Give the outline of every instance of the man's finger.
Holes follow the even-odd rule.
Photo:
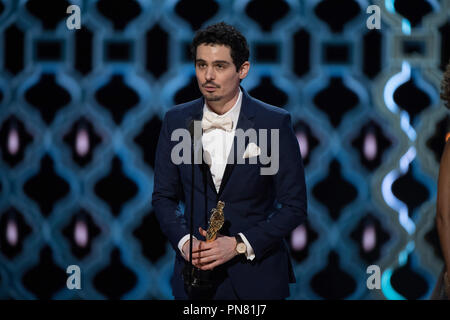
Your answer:
[[[197,252],[203,250],[201,243],[195,243],[193,246],[193,252]]]
[[[207,243],[203,241],[196,241],[195,243],[194,241],[193,248],[193,252],[201,251],[210,248],[207,245]]]
[[[215,260],[214,262],[207,264],[201,266],[200,269],[203,270],[211,270],[220,265],[221,263],[221,261],[219,260]]]
[[[194,252],[193,250],[193,259],[195,259],[203,257],[207,257],[218,254],[217,253],[216,250],[212,249],[207,249],[203,250]]]
[[[204,229],[201,228],[203,227],[199,227],[199,231],[202,236],[206,237],[207,233]]]
[[[212,242],[209,243],[201,241],[196,250],[193,250],[193,252],[196,251],[196,252],[201,251],[209,250],[215,247],[217,245]]]
[[[193,257],[192,261],[193,265],[195,265],[196,267],[200,267],[203,265],[198,261],[201,259],[194,259]]]
[[[197,260],[198,264],[202,265],[202,266],[215,261],[217,258],[217,256],[213,255],[211,256],[206,257],[202,257],[198,259]]]

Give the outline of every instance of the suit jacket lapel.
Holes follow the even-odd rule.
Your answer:
[[[189,131],[189,128],[191,121],[202,121],[204,102],[204,98],[199,98],[197,102],[195,103],[190,116],[186,119],[186,127]],[[218,193],[217,192],[209,167],[206,163],[203,162],[203,153],[204,151],[202,146],[202,163],[199,165],[194,164],[196,168],[199,168],[201,172],[202,176],[206,173],[206,179],[208,183],[213,190],[216,195]]]
[[[236,130],[241,128],[244,132],[250,128],[254,128],[254,122],[251,120],[254,116],[253,104],[251,102],[251,98],[245,90],[240,86],[242,93],[242,101],[241,108],[237,123]],[[218,194],[218,200],[223,192],[229,180],[237,162],[237,158],[242,158],[244,152],[248,144],[248,140],[246,139],[244,147],[238,150],[237,139],[235,134],[231,150],[235,151],[230,153],[228,157],[227,163],[221,183],[220,188]]]

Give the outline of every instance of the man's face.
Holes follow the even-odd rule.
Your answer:
[[[196,54],[196,59],[195,66],[197,79],[200,90],[207,101],[222,101],[225,103],[230,100],[235,96],[240,80],[247,76],[248,68],[246,68],[247,62],[242,65],[245,67],[237,71],[230,54],[230,48],[227,46],[215,44],[208,45],[202,44],[197,47]]]

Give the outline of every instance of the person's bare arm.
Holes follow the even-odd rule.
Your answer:
[[[442,251],[444,257],[447,274],[450,276],[450,140],[446,143],[440,164],[438,183],[437,205],[436,220]],[[446,288],[448,296],[450,294],[448,286]]]

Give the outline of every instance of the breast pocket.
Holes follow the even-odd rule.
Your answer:
[[[270,182],[267,176],[261,175],[261,170],[262,166],[260,163],[252,164],[247,163],[243,164],[236,164],[233,174],[234,178],[232,183],[238,188],[246,195],[261,192],[261,188],[264,188],[266,184]]]

